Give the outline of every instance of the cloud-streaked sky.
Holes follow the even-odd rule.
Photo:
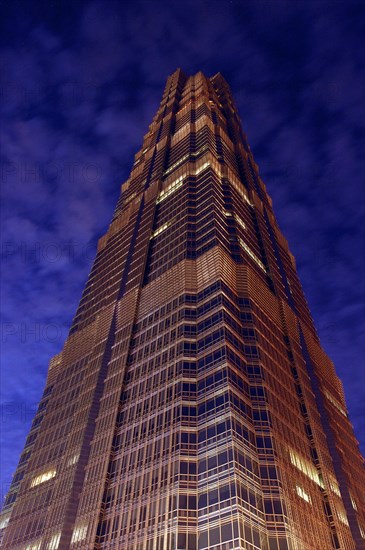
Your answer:
[[[48,2],[14,0],[3,3],[0,59],[2,68],[1,185],[3,207],[1,216],[2,288],[2,393],[1,426],[2,431],[1,490],[5,494],[14,471],[44,385],[49,358],[61,349],[94,257],[97,239],[107,230],[122,182],[127,179],[136,153],[160,101],[167,76],[180,66],[188,75],[201,70],[210,77],[220,70],[232,89],[250,145],[272,199],[279,224],[296,258],[299,275],[324,348],[331,357],[344,384],[348,407],[363,453],[365,449],[365,336],[364,255],[365,250],[364,111],[365,83],[363,43],[365,3],[351,1],[207,0]]]

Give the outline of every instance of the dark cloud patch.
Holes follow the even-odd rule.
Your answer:
[[[2,329],[3,453],[1,461],[5,485],[15,468],[37,402],[42,392],[49,358],[61,349],[93,259],[97,240],[107,227],[122,184],[127,178],[136,152],[159,103],[167,75],[179,66],[189,74],[201,70],[210,76],[220,70],[231,85],[242,118],[244,129],[271,196],[280,225],[297,260],[299,274],[323,344],[344,383],[350,414],[361,445],[365,452],[364,399],[364,182],[364,55],[361,40],[365,7],[359,2],[219,1],[213,0],[170,2],[165,1],[85,2],[14,2],[6,4],[0,54],[3,78],[1,87],[3,124],[1,130],[3,212],[2,217]]]

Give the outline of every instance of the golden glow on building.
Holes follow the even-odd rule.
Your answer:
[[[311,499],[310,495],[309,495],[305,492],[303,488],[297,485],[296,488],[297,494],[303,499],[307,502],[310,503],[312,502]]]
[[[364,547],[364,501],[360,491],[365,484],[363,464],[347,413],[341,385],[331,362],[322,349],[298,277],[293,256],[277,224],[271,202],[243,132],[230,89],[220,73],[208,79],[201,73],[188,78],[179,69],[168,79],[161,104],[136,155],[129,179],[123,184],[111,224],[98,243],[97,254],[63,350],[51,361],[46,386],[4,505],[0,534],[4,548],[11,550],[354,550]]]
[[[75,543],[84,540],[86,536],[87,532],[88,525],[86,524],[79,524],[74,528],[72,537],[71,542],[71,543]]]
[[[30,487],[34,487],[47,481],[51,479],[55,476],[56,476],[56,470],[52,469],[37,476],[32,479]]]

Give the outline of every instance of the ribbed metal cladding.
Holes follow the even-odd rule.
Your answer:
[[[148,550],[321,550],[365,548],[364,498],[360,488],[365,486],[363,462],[348,416],[341,383],[321,346],[296,272],[295,261],[276,222],[271,201],[250,150],[229,87],[220,73],[209,79],[201,73],[188,77],[180,69],[168,78],[161,103],[138,152],[129,178],[124,184],[109,229],[99,241],[95,260],[63,350],[52,360],[44,392],[2,512],[2,547],[21,550],[91,549]]]

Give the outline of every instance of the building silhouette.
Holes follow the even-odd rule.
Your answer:
[[[179,69],[168,79],[161,103],[138,152],[129,178],[124,185],[109,229],[99,241],[96,258],[62,352],[50,361],[47,383],[2,511],[2,546],[7,549],[37,550],[78,549],[161,550],[324,550],[365,548],[364,466],[348,415],[342,387],[331,362],[322,349],[296,272],[295,261],[276,222],[271,203],[246,140],[229,87],[219,73],[210,79],[199,73],[189,78]]]

